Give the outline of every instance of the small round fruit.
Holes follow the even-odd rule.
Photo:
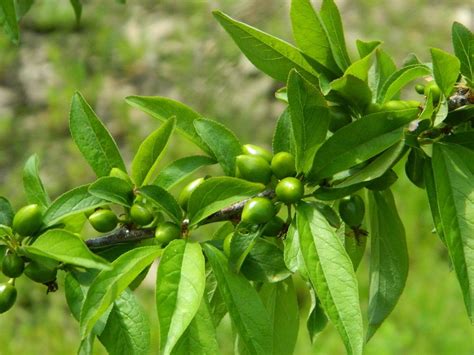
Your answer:
[[[252,224],[262,224],[270,221],[275,214],[275,209],[273,203],[269,199],[262,197],[254,197],[247,202],[244,207],[242,212],[241,219],[244,222]]]
[[[117,226],[118,221],[117,217],[113,211],[104,209],[99,209],[89,216],[89,221],[92,226],[95,230],[99,232],[104,233],[111,231]]]
[[[280,232],[281,232],[283,228],[285,223],[283,219],[277,216],[274,216],[264,227],[262,233],[265,236],[278,236]]]
[[[269,164],[272,159],[272,153],[266,149],[256,145],[250,144],[245,144],[247,145],[243,145],[242,149],[245,155],[249,155],[263,157],[261,158],[265,159]]]
[[[16,288],[8,283],[2,283],[4,284],[0,284],[0,314],[4,313],[10,309],[15,303],[17,296],[17,292]]]
[[[243,179],[254,182],[262,183],[262,184],[266,185],[271,181],[272,171],[268,162],[263,158],[259,156],[251,155],[240,155],[236,157],[236,164],[238,176],[239,176]]]
[[[347,197],[341,200],[339,204],[339,213],[342,219],[345,223],[351,227],[359,227],[361,224],[364,217],[365,211],[365,207],[363,199],[358,195],[352,195],[349,197]]]
[[[175,239],[176,239],[180,238],[181,234],[181,230],[179,226],[177,224],[167,221],[168,222],[163,222],[158,224],[155,231],[155,238],[158,242],[163,243],[168,243]]]
[[[337,106],[332,106],[329,110],[330,115],[329,130],[334,133],[335,132],[341,128],[352,122],[352,118],[350,114],[345,110],[341,107]]]
[[[286,152],[278,152],[273,158],[271,162],[271,169],[273,173],[277,178],[282,179],[286,177],[294,176],[296,175],[295,160],[294,156],[290,153]]]
[[[427,83],[424,89],[424,93],[427,98],[430,94],[431,93],[433,100],[434,103],[437,103],[440,99],[441,95],[441,91],[439,87],[435,82],[436,81],[432,81],[428,83]]]
[[[232,233],[231,233],[225,237],[223,244],[223,250],[225,255],[229,257],[230,255],[231,249],[231,245],[232,239],[234,234]]]
[[[50,282],[57,280],[56,279],[57,270],[48,268],[32,260],[26,267],[24,272],[27,277],[34,281],[38,283],[42,283],[42,284]]]
[[[416,84],[418,85],[415,85],[415,90],[418,94],[422,95],[424,94],[425,86],[420,84]]]
[[[134,223],[138,225],[143,226],[150,224],[153,220],[153,218],[154,218],[152,213],[147,207],[143,205],[138,203],[134,203],[131,208],[130,211],[130,215],[131,219]]]
[[[304,188],[303,183],[299,180],[293,177],[288,177],[281,180],[277,185],[275,191],[276,195],[280,201],[286,204],[290,204],[298,202],[302,198],[304,194]]]
[[[18,210],[13,219],[12,227],[15,232],[22,236],[28,236],[32,235],[37,232],[40,228],[42,224],[42,212],[40,206],[36,204],[31,204],[25,206]]]
[[[11,278],[16,278],[22,275],[23,272],[25,267],[25,263],[21,257],[14,253],[9,253],[7,254],[6,254],[2,262],[2,270],[4,275]]]
[[[191,194],[197,187],[203,183],[205,179],[201,177],[193,181],[184,187],[179,196],[178,201],[181,207],[185,210],[187,210],[187,205]]]

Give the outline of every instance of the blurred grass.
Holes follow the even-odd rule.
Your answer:
[[[74,186],[92,181],[94,177],[69,137],[67,122],[70,100],[74,91],[80,89],[116,138],[126,161],[130,160],[143,137],[157,126],[157,122],[125,104],[123,98],[128,95],[159,95],[181,100],[203,114],[226,123],[241,136],[242,141],[270,146],[273,124],[283,107],[272,98],[276,84],[253,68],[239,53],[237,48],[211,17],[210,10],[218,8],[241,20],[288,40],[291,32],[288,19],[288,1],[255,0],[173,1],[143,1],[122,6],[112,1],[90,1],[85,4],[81,28],[75,28],[73,12],[66,0],[38,0],[22,23],[22,46],[14,47],[0,34],[0,194],[8,196],[17,208],[24,202],[21,184],[21,165],[30,154],[37,152],[42,160],[41,172],[47,187],[53,197]],[[400,167],[399,180],[395,186],[395,196],[406,228],[410,255],[410,272],[406,288],[398,306],[366,347],[366,354],[474,354],[474,333],[465,311],[460,290],[450,269],[446,251],[431,230],[432,224],[428,206],[423,191],[409,184]],[[337,1],[342,13],[348,45],[351,49],[356,38],[385,40],[385,48],[400,63],[409,52],[416,52],[424,60],[429,60],[429,45],[450,50],[450,25],[456,19],[473,28],[472,4],[456,0],[434,3],[425,0],[401,1]],[[46,296],[43,287],[18,279],[19,297],[15,309],[0,317],[0,354],[74,354],[79,343],[77,324],[67,309],[62,291]],[[305,327],[308,297],[302,287],[300,300],[303,314],[296,354],[337,354],[345,352],[333,326],[328,326],[318,337],[314,345],[310,344]],[[153,288],[145,286],[136,291],[151,316],[154,346],[158,340]],[[176,136],[169,148],[166,162],[197,151],[181,138]],[[358,272],[363,310],[367,309],[368,273],[368,253]],[[227,318],[217,330],[224,355],[232,353],[230,322]],[[98,344],[97,354],[106,353]]]

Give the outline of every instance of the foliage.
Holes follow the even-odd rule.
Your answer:
[[[330,322],[335,326],[349,354],[358,354],[395,307],[404,288],[408,271],[408,254],[404,230],[389,186],[395,181],[392,168],[408,153],[405,169],[409,180],[426,190],[437,233],[448,252],[462,291],[469,318],[474,319],[474,263],[473,244],[474,226],[473,79],[473,34],[461,24],[453,24],[454,55],[435,48],[431,49],[432,63],[420,63],[416,58],[399,69],[378,42],[356,41],[360,59],[351,60],[347,50],[339,11],[332,0],[324,0],[320,11],[314,11],[308,0],[292,0],[291,15],[297,47],[215,11],[216,18],[253,64],[269,76],[287,83],[276,95],[289,105],[276,124],[272,153],[286,152],[293,155],[296,178],[306,190],[282,201],[277,190],[279,172],[263,184],[241,175],[242,168],[236,163],[245,151],[235,134],[222,124],[205,118],[181,103],[161,97],[130,96],[126,102],[165,122],[143,141],[132,161],[130,175],[112,136],[79,92],[72,99],[70,129],[75,143],[98,177],[96,181],[70,190],[51,202],[38,174],[37,159],[34,155],[26,163],[23,180],[29,209],[41,210],[41,224],[25,235],[26,216],[16,222],[9,200],[1,198],[0,211],[2,251],[18,255],[28,264],[66,273],[65,290],[68,304],[81,329],[80,352],[90,353],[96,337],[110,353],[149,353],[150,329],[145,312],[138,306],[133,293],[154,260],[160,257],[156,286],[156,302],[160,328],[160,352],[167,354],[217,353],[216,327],[227,312],[235,329],[236,348],[243,354],[292,353],[298,332],[298,311],[293,280],[296,273],[306,281],[314,301],[307,325],[312,339]],[[355,272],[364,252],[368,233],[371,248],[368,328],[365,337]],[[218,163],[224,176],[206,177],[190,194],[184,207],[168,189],[202,166]],[[91,215],[111,208],[107,214],[119,213],[120,226],[104,236],[84,242],[77,235]],[[208,155],[181,158],[159,172],[157,166],[175,130]],[[429,89],[422,101],[414,102],[399,100],[401,90],[420,77],[439,88],[439,98]],[[179,237],[163,244],[155,238],[155,228],[165,221],[179,228]],[[192,235],[205,224],[227,221],[225,232],[197,241]],[[135,204],[146,206],[155,218],[147,225],[137,224],[130,216],[130,207]],[[355,211],[340,213],[343,222],[357,219],[356,223],[342,224],[336,211],[345,196],[352,196]],[[265,219],[251,218],[250,205],[256,198],[266,201]],[[334,110],[344,110],[351,120],[337,129],[329,130]],[[275,238],[264,233],[274,214],[286,218]],[[270,171],[275,165],[260,156],[260,168]],[[228,252],[224,254],[226,234],[232,234]],[[47,280],[48,291],[56,291],[57,283]],[[249,213],[249,218],[241,218],[242,211]]]

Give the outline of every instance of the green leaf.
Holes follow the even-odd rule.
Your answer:
[[[403,127],[411,121],[415,119],[418,113],[418,108],[401,110],[380,112],[365,116],[347,125],[339,130],[327,140],[323,144],[315,155],[313,166],[308,176],[309,181],[318,181],[334,174],[348,169],[380,153],[394,144],[402,138],[403,132]]]
[[[14,212],[10,203],[8,199],[0,196],[0,225],[9,226],[13,225],[12,224],[13,219],[14,215]]]
[[[18,22],[30,9],[33,4],[34,0],[15,0],[16,16]]]
[[[2,0],[0,3],[0,25],[2,25],[5,32],[10,39],[13,43],[18,44],[19,42],[19,31],[14,0]]]
[[[105,270],[109,270],[111,269],[108,262],[104,259],[92,253],[87,247],[80,237],[67,231],[58,229],[51,229],[41,235],[29,246],[23,246],[24,250],[29,254],[33,254],[46,257],[68,264],[89,268]]]
[[[284,249],[284,255],[283,253],[284,261],[286,266],[291,272],[296,273],[297,271],[304,272],[304,263],[302,257],[300,245],[299,235],[298,231],[296,227],[296,220],[297,219],[293,218],[288,230],[286,237],[283,241]]]
[[[376,102],[383,103],[393,99],[397,96],[402,88],[412,81],[418,78],[431,74],[430,68],[425,65],[421,64],[414,64],[402,68],[397,71],[392,73],[385,81],[379,91]]]
[[[197,224],[205,218],[225,207],[255,195],[264,190],[264,185],[262,184],[249,182],[241,179],[230,177],[212,177],[207,179],[194,190],[190,196],[188,204],[188,213],[190,222],[190,226]]]
[[[425,188],[427,194],[431,212],[436,232],[441,241],[446,244],[438,203],[437,193],[436,188],[432,163],[432,159],[424,159],[424,166],[423,170],[424,174]]]
[[[370,52],[360,59],[354,62],[345,70],[344,75],[345,76],[351,75],[365,82],[367,82],[369,70],[372,64],[373,58],[373,54],[375,53],[375,49],[382,43],[380,42],[374,42],[376,45]]]
[[[394,61],[391,56],[381,49],[377,47],[376,54],[376,60],[373,79],[369,79],[369,86],[371,87],[374,97],[378,98],[380,93],[384,84],[393,73],[397,70]]]
[[[333,57],[329,40],[319,15],[315,12],[309,0],[292,0],[290,13],[294,38],[298,46],[304,53],[308,55],[318,63],[337,76],[341,75],[342,71],[338,66]]]
[[[70,3],[73,8],[75,15],[76,19],[76,23],[79,24],[81,19],[82,11],[82,5],[81,0],[70,0]]]
[[[241,275],[233,272],[229,269],[227,258],[216,248],[208,244],[204,244],[204,250],[210,264],[217,280],[219,290],[224,300],[235,328],[244,346],[250,354],[263,355],[273,354],[273,343],[272,324],[268,312],[265,307],[256,291],[249,282]]]
[[[474,80],[474,35],[470,30],[460,23],[454,22],[452,26],[452,41],[455,55],[460,61],[460,70],[463,75],[472,83]]]
[[[364,254],[366,248],[367,240],[367,235],[360,235],[346,227],[346,234],[344,238],[344,245],[345,249],[351,260],[355,271],[357,271]]]
[[[433,72],[436,83],[439,87],[443,93],[446,98],[450,96],[459,75],[460,69],[461,64],[459,59],[453,55],[444,51],[440,49],[435,48],[431,48],[431,54],[433,66]]]
[[[351,63],[346,47],[342,22],[337,6],[333,0],[323,0],[320,11],[320,17],[324,25],[333,56],[340,69],[344,71],[348,68]]]
[[[77,92],[73,97],[70,114],[69,122],[70,130],[72,137],[79,149],[98,177],[107,176],[112,168],[116,167],[126,172],[125,166],[117,146],[109,132],[80,93]]]
[[[252,249],[255,245],[258,239],[261,235],[263,230],[262,226],[253,225],[249,225],[243,222],[236,227],[233,235],[230,246],[229,264],[234,272],[238,273],[244,261]]]
[[[167,355],[171,353],[171,351],[192,321],[199,308],[204,293],[205,285],[205,262],[201,247],[198,243],[187,242],[187,240],[173,240],[165,249],[161,258],[158,270],[156,285],[156,303],[160,327],[160,353]]]
[[[326,136],[329,124],[330,115],[324,98],[320,91],[309,83],[294,70],[291,70],[288,80],[288,97],[292,131],[294,137],[296,154],[295,158],[296,162],[296,168],[298,172],[306,171],[311,163],[317,148],[324,140]]]
[[[235,157],[242,154],[242,147],[238,139],[233,132],[223,125],[215,121],[206,119],[198,119],[194,121],[194,126],[197,132],[202,139],[209,147],[215,156],[217,161],[221,166],[225,174],[229,176],[235,176]]]
[[[287,278],[286,280],[272,284],[264,283],[259,292],[260,296],[268,312],[272,324],[273,338],[273,355],[282,355],[293,354],[297,339],[299,324],[299,310],[297,297],[292,278]]]
[[[277,80],[285,83],[291,69],[295,68],[305,76],[305,78],[316,84],[318,83],[317,74],[307,62],[299,50],[290,44],[284,41],[259,30],[253,27],[233,19],[220,11],[213,11],[214,16],[230,35],[243,53],[258,69]]]
[[[306,323],[311,342],[314,343],[317,334],[319,333],[326,327],[328,320],[321,305],[320,301],[315,294],[314,290],[310,288],[311,302],[311,306]]]
[[[139,189],[138,188],[138,193],[144,196],[157,206],[161,207],[166,214],[173,219],[176,223],[181,224],[183,216],[182,211],[180,207],[173,196],[161,187],[154,185],[149,185],[143,186]]]
[[[331,201],[336,200],[349,195],[361,189],[361,188],[365,187],[366,183],[360,183],[341,188],[321,187],[314,191],[313,196],[318,199],[324,201]]]
[[[340,96],[359,112],[362,113],[366,111],[366,107],[371,103],[372,97],[372,93],[367,83],[359,78],[352,75],[344,75],[344,76],[331,82],[330,85],[331,90],[336,93]]]
[[[290,111],[287,107],[280,116],[277,122],[273,136],[272,143],[272,149],[274,154],[281,152],[289,152],[295,155],[295,149],[296,143],[294,139],[294,135],[292,129],[292,125]]]
[[[378,47],[383,43],[380,41],[368,41],[356,40],[356,44],[359,55],[361,59],[370,55],[373,51],[378,50],[375,52],[379,53]]]
[[[452,144],[434,144],[432,162],[436,192],[442,228],[447,247],[453,267],[461,287],[467,312],[472,322],[474,323],[474,198],[474,152],[461,146]]]
[[[362,317],[359,303],[358,286],[352,263],[335,231],[320,212],[307,203],[300,203],[297,208],[297,226],[300,237],[301,248],[308,275],[315,290],[327,315],[338,331],[346,347],[346,351],[350,354],[361,354],[363,345],[363,332]]]
[[[375,332],[395,307],[404,288],[408,274],[408,255],[404,228],[396,207],[391,191],[388,189],[382,192],[374,191],[369,191],[369,233],[371,242],[370,269],[370,285],[369,296],[367,341],[371,338]]]
[[[465,132],[457,132],[448,136],[443,137],[441,140],[443,142],[461,145],[462,146],[469,149],[474,150],[474,131],[467,131]]]
[[[23,184],[26,196],[28,203],[33,204],[37,204],[45,208],[51,203],[50,198],[45,190],[38,172],[38,157],[35,153],[34,155],[30,156],[25,164],[23,171]]]
[[[146,138],[141,144],[134,158],[133,158],[131,170],[132,170],[131,176],[134,183],[138,186],[146,185],[152,178],[162,154],[167,146],[171,135],[174,129],[176,121],[175,117],[171,117],[163,124]]]
[[[209,157],[196,155],[197,156],[190,156],[179,159],[171,163],[159,172],[153,184],[157,185],[167,190],[179,183],[195,172],[195,171],[204,166],[216,164],[215,160]]]
[[[417,148],[412,148],[408,156],[405,166],[405,172],[410,181],[417,186],[423,189],[425,185],[424,180],[424,171],[423,173],[424,165],[424,154],[422,150]]]
[[[187,329],[176,345],[171,354],[176,355],[212,355],[219,354],[219,349],[216,337],[217,336],[215,328],[207,299],[203,296],[201,303],[197,312]]]
[[[97,197],[109,202],[115,203],[126,207],[130,207],[133,203],[134,196],[133,191],[133,186],[128,182],[120,178],[106,176],[108,177],[102,177],[100,178],[89,186],[88,190],[90,194]]]
[[[52,225],[64,218],[76,214],[107,204],[108,202],[89,193],[88,189],[90,185],[84,185],[73,189],[65,193],[52,202],[52,203],[46,211],[43,218],[43,223],[48,226]]]
[[[177,101],[168,98],[160,97],[134,96],[130,96],[126,98],[126,102],[130,105],[139,109],[153,117],[162,121],[166,121],[172,116],[176,117],[176,127],[177,131],[212,157],[214,157],[212,152],[199,136],[194,128],[193,121],[201,116],[189,107]]]
[[[107,309],[120,295],[134,279],[160,255],[162,251],[161,247],[155,246],[147,246],[133,249],[117,258],[112,264],[112,269],[103,271],[95,278],[88,291],[81,312],[80,322],[81,334],[83,340],[91,331],[94,325],[100,317]]]

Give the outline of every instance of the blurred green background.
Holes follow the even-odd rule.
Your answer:
[[[122,99],[128,95],[155,95],[171,97],[187,104],[205,116],[221,120],[237,133],[243,143],[252,142],[270,147],[273,125],[283,107],[272,96],[280,84],[261,74],[240,54],[236,46],[212,18],[211,10],[220,9],[234,17],[287,40],[291,39],[288,0],[211,0],[207,1],[143,0],[121,5],[112,0],[102,1],[96,0],[84,1],[83,20],[80,27],[76,27],[72,9],[66,0],[37,0],[21,23],[21,46],[12,46],[2,32],[0,41],[0,194],[8,197],[16,208],[25,203],[21,182],[21,169],[28,156],[36,152],[41,160],[41,174],[52,198],[72,187],[92,181],[94,177],[68,135],[68,114],[71,97],[76,90],[80,90],[115,137],[125,158],[128,162],[142,139],[159,124],[153,119],[130,107]],[[401,177],[395,186],[395,196],[406,228],[410,254],[410,272],[405,291],[398,306],[366,347],[366,354],[474,354],[474,333],[465,311],[460,290],[450,267],[446,252],[432,230],[430,213],[423,191],[406,182],[400,165],[399,172]],[[450,25],[455,19],[470,28],[474,27],[474,9],[467,1],[455,0],[434,3],[426,0],[354,0],[336,1],[342,13],[348,45],[354,54],[355,39],[383,39],[386,49],[400,64],[408,53],[415,52],[424,60],[429,60],[429,46],[450,50]],[[18,279],[19,297],[15,309],[0,317],[0,354],[75,354],[79,342],[78,326],[69,313],[62,291],[46,296],[44,287]],[[299,295],[302,312],[300,334],[295,354],[344,354],[343,346],[334,328],[329,325],[311,345],[305,327],[305,319],[310,296],[302,289]],[[157,332],[152,283],[146,283],[138,293],[154,324],[152,337],[156,345]],[[198,151],[176,136],[169,149],[166,162]],[[217,331],[224,354],[232,354],[230,321],[226,318]],[[367,307],[368,283],[368,264],[366,259],[358,271],[363,309]],[[96,352],[101,354],[106,351],[97,343]]]

